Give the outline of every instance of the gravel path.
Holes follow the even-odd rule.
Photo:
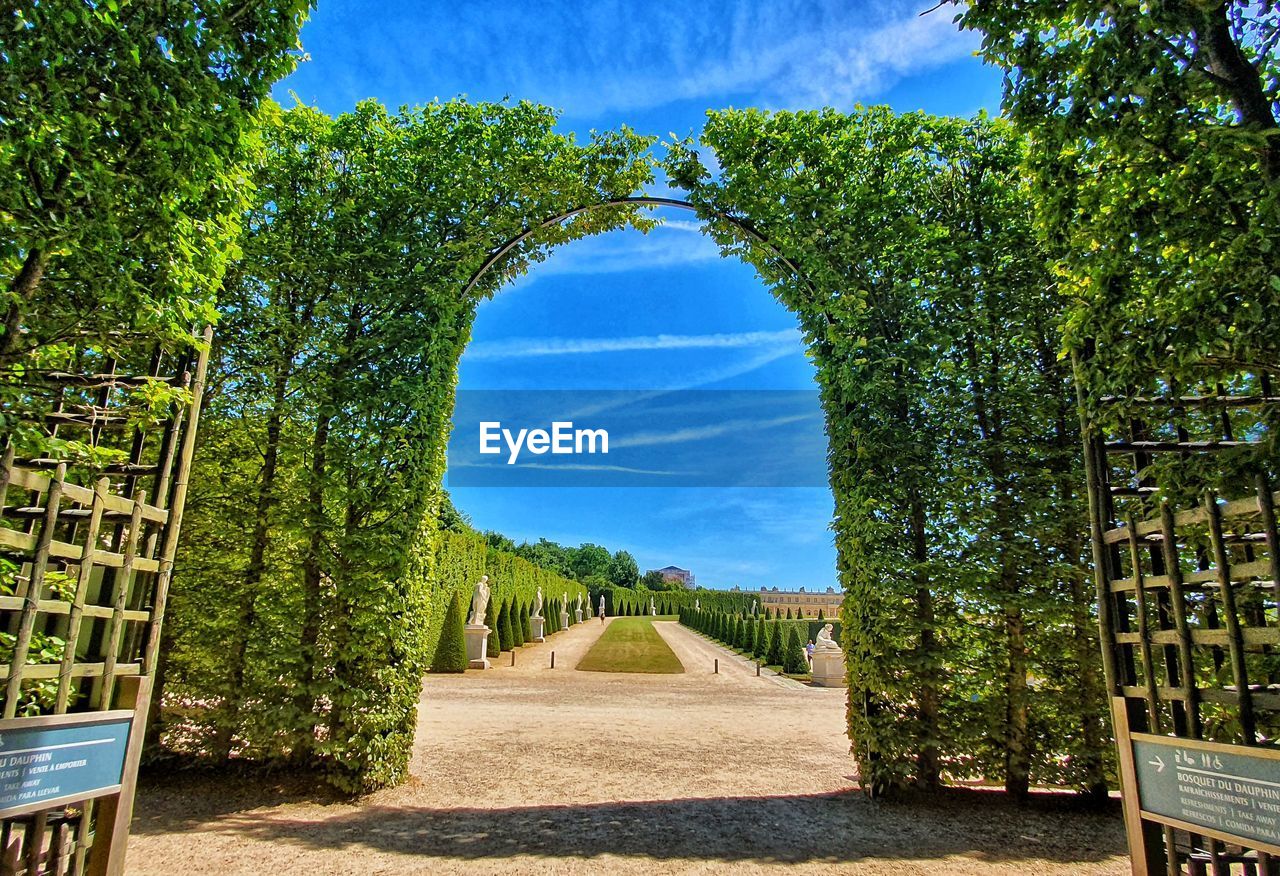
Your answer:
[[[604,628],[594,619],[520,651],[514,668],[506,654],[491,671],[426,678],[410,782],[353,802],[329,798],[298,779],[186,775],[150,776],[143,783],[136,811],[127,872],[138,874],[536,874],[795,873],[1120,874],[1128,870],[1119,812],[1085,814],[1068,795],[1044,795],[1020,810],[991,792],[961,790],[925,803],[876,805],[857,792],[844,726],[844,691],[813,688],[776,676],[755,677],[754,665],[677,624],[656,624],[686,668],[684,674],[650,675],[583,672],[572,669]]]

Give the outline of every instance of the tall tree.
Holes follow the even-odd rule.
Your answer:
[[[635,559],[628,551],[620,550],[614,553],[608,565],[606,576],[615,586],[635,588],[639,582],[639,568]]]
[[[174,609],[188,614],[174,682],[222,702],[220,737],[254,738],[256,750],[328,767],[334,783],[351,791],[391,783],[404,774],[406,747],[392,741],[412,735],[420,675],[427,663],[422,626],[431,618],[444,456],[458,363],[478,301],[498,287],[497,273],[469,299],[459,294],[471,273],[498,245],[550,214],[631,192],[652,173],[642,154],[650,142],[627,131],[597,135],[584,145],[554,131],[555,113],[529,104],[472,104],[456,100],[392,114],[372,101],[334,119],[306,107],[266,114],[262,162],[231,292],[224,298],[227,322],[245,326],[222,341],[229,373],[207,427],[220,440],[201,448],[201,473],[231,475],[221,494],[259,499],[263,493],[259,447],[278,448],[269,507],[286,508],[241,542],[216,523],[225,506],[213,489],[193,499],[187,514],[193,537],[174,587]],[[554,244],[633,221],[632,210],[605,210],[543,231],[512,252],[507,271],[520,271]],[[205,674],[229,638],[244,659]],[[225,593],[230,613],[207,610],[197,591]],[[264,599],[255,582],[269,581],[285,598]],[[264,541],[259,563],[245,545]]]
[[[1021,794],[1036,774],[1063,778],[1058,756],[1030,745],[1033,721],[1052,721],[1071,737],[1094,720],[1081,714],[1079,691],[1058,690],[1037,706],[1030,685],[1031,667],[1088,642],[1088,605],[1061,597],[1080,576],[1083,519],[1078,498],[1059,489],[1080,473],[1073,467],[1070,386],[1056,357],[1057,291],[1031,226],[1031,197],[1018,177],[1023,145],[1005,124],[979,118],[969,122],[871,108],[846,115],[834,111],[768,114],[747,110],[712,114],[701,140],[714,151],[720,173],[712,179],[691,144],[673,149],[668,172],[707,212],[749,217],[770,248],[711,221],[722,248],[750,260],[798,318],[817,372],[827,424],[838,570],[847,593],[841,621],[851,673],[849,727],[865,784],[877,794],[908,782],[931,788],[961,762]],[[1087,784],[1091,779],[1076,771],[1069,781]]]
[[[1036,0],[1014,4],[977,0],[959,16],[964,26],[983,31],[983,55],[1006,70],[1005,108],[1017,125],[1033,138],[1027,164],[1033,176],[1040,230],[1056,257],[1070,299],[1065,338],[1072,349],[1084,353],[1086,341],[1097,341],[1085,370],[1089,399],[1143,389],[1157,377],[1188,381],[1204,377],[1206,368],[1272,370],[1280,359],[1280,275],[1274,256],[1280,237],[1280,11],[1271,3],[1230,2],[1088,5]]]
[[[241,165],[253,150],[252,133],[258,108],[274,82],[292,70],[298,51],[298,31],[311,4],[304,0],[249,5],[221,0],[104,3],[81,0],[53,0],[9,6],[0,25],[0,141],[0,208],[7,229],[0,247],[0,269],[5,273],[0,369],[86,331],[108,350],[137,339],[119,334],[122,328],[169,340],[185,339],[197,319],[213,320],[213,299],[233,250],[248,187]]]
[[[573,574],[578,580],[584,580],[589,577],[596,575],[608,578],[610,574],[612,558],[606,548],[592,543],[585,543],[570,552],[570,561]]]

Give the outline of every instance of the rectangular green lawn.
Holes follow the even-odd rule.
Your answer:
[[[612,621],[600,638],[577,665],[577,670],[603,672],[624,672],[666,674],[683,673],[684,669],[680,661],[654,628],[651,617],[621,617]]]

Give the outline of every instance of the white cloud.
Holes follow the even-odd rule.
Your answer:
[[[527,273],[514,281],[513,288],[525,288],[540,279],[556,275],[604,274],[714,262],[721,258],[720,250],[711,239],[698,233],[700,226],[696,222],[677,220],[669,221],[645,234],[634,230],[621,230],[582,239],[555,248],[544,261],[532,265]]]
[[[518,468],[558,471],[608,472],[664,476],[687,476],[687,472],[668,470],[655,470],[613,465],[576,464],[572,463],[552,464],[521,462]],[[450,469],[465,468],[494,469],[494,464],[490,462],[482,463],[474,463],[462,461],[450,461],[449,465]]]
[[[783,109],[831,106],[848,109],[854,102],[869,102],[901,79],[970,55],[978,46],[978,36],[957,31],[950,6],[922,15],[933,0],[903,3],[898,0],[781,0],[691,4],[636,3],[631,0],[518,4],[481,0],[464,4],[408,4],[399,17],[373,18],[357,8],[321,4],[315,18],[354,35],[338,45],[309,44],[306,28],[301,38],[320,64],[354,71],[344,85],[352,100],[362,98],[361,84],[371,79],[391,85],[396,94],[383,96],[393,104],[409,95],[412,102],[464,92],[477,99],[528,98],[562,108],[570,117],[591,118],[605,113],[651,109],[683,100],[701,100],[710,105],[747,104]]]
[[[727,421],[713,425],[680,429],[664,432],[638,433],[632,436],[613,441],[612,446],[617,449],[631,447],[665,445],[707,440],[731,434],[767,429],[811,419],[816,413],[779,417],[767,420],[753,419],[743,419]]]
[[[500,341],[474,342],[466,354],[471,360],[502,360],[537,357],[613,353],[617,352],[768,347],[773,355],[768,361],[796,351],[802,339],[798,329],[699,335],[661,335],[614,338],[513,338]]]

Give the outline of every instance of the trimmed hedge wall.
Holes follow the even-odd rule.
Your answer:
[[[500,644],[503,650],[510,650],[516,627],[525,632],[527,606],[532,605],[538,586],[542,587],[546,607],[566,597],[576,600],[578,594],[588,592],[582,584],[541,568],[516,555],[491,549],[480,534],[447,531],[440,533],[436,556],[435,588],[431,600],[432,611],[426,630],[427,652],[434,655],[439,643],[442,622],[449,598],[457,592],[468,614],[475,585],[483,574],[489,575],[490,598],[486,622],[492,629],[496,627],[495,619],[500,607],[509,607],[511,614]]]
[[[651,591],[644,587],[628,588],[611,586],[590,591],[590,613],[584,605],[584,619],[589,613],[592,617],[598,613],[598,601],[602,592],[606,599],[606,612],[608,616],[623,616],[648,615],[650,598],[654,601],[659,615],[677,615],[684,609],[692,609],[696,600],[704,611],[719,611],[736,614],[749,614],[753,605],[759,601],[753,592],[702,590]]]
[[[806,643],[815,639],[819,630],[829,622],[833,627],[833,638],[840,642],[841,626],[839,621],[797,620],[767,620],[762,616],[755,618],[722,612],[686,608],[679,611],[680,623],[723,643],[727,646],[763,660],[768,665],[783,666],[786,672],[807,672],[807,659],[803,669],[795,658],[797,654],[804,660],[803,650]],[[793,641],[797,650],[792,650],[790,664],[791,668],[787,668],[788,651]]]

